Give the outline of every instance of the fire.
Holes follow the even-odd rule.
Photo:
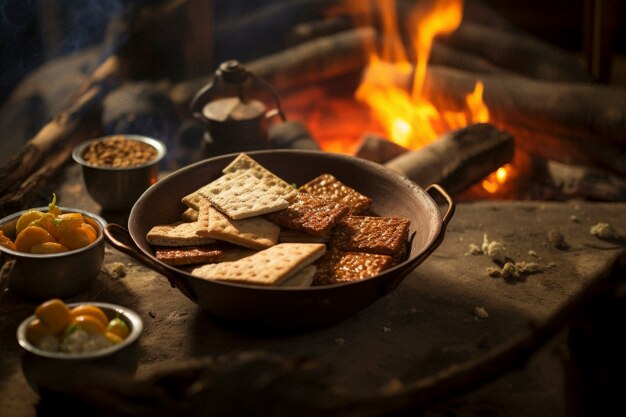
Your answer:
[[[371,109],[373,116],[380,124],[387,138],[409,149],[418,149],[432,142],[445,132],[464,127],[470,124],[489,121],[489,111],[483,100],[483,84],[479,81],[472,92],[466,96],[466,109],[460,110],[438,109],[424,97],[423,90],[429,57],[434,39],[439,35],[449,34],[455,31],[461,23],[463,11],[463,0],[435,0],[426,3],[430,6],[415,7],[408,17],[409,31],[414,36],[412,40],[413,51],[406,51],[400,37],[395,0],[377,0],[376,3],[384,35],[380,48],[369,50],[369,65],[355,94],[356,99],[366,104]],[[506,180],[508,167],[499,168],[493,178],[487,179],[483,185],[489,192],[495,192],[499,184],[503,184]],[[346,0],[351,11],[362,17],[367,12],[372,16],[371,10],[364,10],[369,2]],[[415,64],[411,63],[407,57],[411,55],[415,57]],[[410,88],[406,86],[406,80],[410,80]]]

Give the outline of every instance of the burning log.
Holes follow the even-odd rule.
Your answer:
[[[623,133],[626,129],[626,91],[595,84],[546,82],[519,77],[501,77],[494,75],[482,75],[480,79],[484,85],[484,100],[490,110],[490,121],[497,125],[506,127],[510,126],[532,132],[538,132],[567,140],[573,146],[591,144],[600,147],[604,144],[624,145],[626,141]],[[457,108],[462,108],[466,95],[470,93],[478,79],[476,75],[433,66],[428,70],[424,94],[436,105],[443,105],[442,96]],[[597,158],[603,157],[598,153]]]
[[[384,163],[409,151],[410,150],[382,136],[371,133],[366,133],[362,138],[360,143],[355,153],[355,156],[379,163]]]
[[[456,194],[484,178],[492,172],[512,160],[514,153],[514,141],[511,135],[492,126],[484,123],[472,125],[449,133],[442,136],[434,142],[418,150],[407,152],[385,163],[385,166],[404,175],[419,185],[424,187],[435,183],[441,185],[451,194]]]
[[[489,109],[489,122],[513,134],[517,139],[519,148],[536,155],[566,163],[603,167],[621,175],[626,173],[624,153],[626,122],[626,90],[589,83],[562,83],[541,81],[517,76],[504,76],[500,74],[478,74],[432,65],[428,67],[423,93],[424,97],[438,108],[462,110],[466,105],[466,98],[473,90],[479,80],[484,84],[483,100]],[[401,72],[389,64],[383,70],[392,72],[395,86],[407,90],[411,88],[412,79],[410,74]]]

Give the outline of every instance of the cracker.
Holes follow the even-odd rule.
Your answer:
[[[317,271],[313,279],[313,285],[326,285],[347,282],[358,281],[372,277],[387,269],[393,265],[393,257],[386,255],[358,252],[346,252],[335,250],[331,250],[316,262]]]
[[[198,220],[198,210],[188,207],[181,215],[181,220],[188,222],[194,222]]]
[[[201,188],[185,196],[180,201],[189,208],[197,211],[200,207],[208,202],[205,197],[203,197],[200,193]]]
[[[200,209],[198,222],[202,225],[197,233],[201,235],[210,237],[252,249],[262,250],[274,245],[278,242],[280,230],[279,226],[261,217],[254,217],[237,220],[231,219],[210,205]]]
[[[264,167],[248,155],[244,153],[240,153],[233,161],[222,170],[222,173],[226,174],[238,171],[245,171],[249,170],[257,173],[260,175],[272,178],[283,188],[289,192],[293,192],[295,191],[294,187]]]
[[[290,200],[289,206],[285,209],[268,214],[266,218],[272,222],[284,227],[299,230],[315,236],[324,236],[328,235],[335,224],[344,216],[349,213],[350,209],[348,206],[308,194],[299,192]]]
[[[286,208],[288,204],[288,198],[297,192],[289,185],[287,189],[283,186],[284,182],[272,174],[266,175],[263,171],[252,169],[240,170],[225,174],[199,190],[199,194],[210,201],[212,205],[231,218],[236,220],[260,215]]]
[[[201,245],[215,243],[215,239],[204,236],[198,236],[196,232],[200,226],[197,222],[181,222],[183,221],[170,224],[158,225],[151,228],[146,235],[146,239],[149,244],[156,246],[188,246]]]
[[[300,271],[296,273],[289,276],[278,285],[282,287],[305,288],[311,286],[313,282],[313,279],[317,271],[317,267],[313,265],[309,265]]]
[[[284,243],[278,244],[237,261],[204,265],[192,270],[192,274],[205,279],[265,286],[277,285],[289,276],[300,271],[320,258],[326,251],[326,245],[317,243]]]
[[[175,248],[169,247],[155,247],[155,257],[166,264],[175,266],[219,262],[223,259],[223,251],[220,247],[204,246],[188,246]]]
[[[315,195],[333,201],[344,204],[350,207],[352,214],[360,214],[370,207],[372,203],[372,199],[360,193],[354,189],[346,185],[331,174],[326,173],[318,176],[300,187],[299,191]]]
[[[348,215],[341,219],[334,229],[332,235],[330,244],[338,250],[374,253],[383,254],[393,256],[401,252],[405,248],[410,223],[408,219],[397,217],[359,216]]]

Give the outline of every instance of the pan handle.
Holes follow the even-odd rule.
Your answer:
[[[448,225],[453,216],[455,212],[456,206],[452,199],[447,193],[440,185],[436,184],[432,184],[426,188],[425,191],[430,194],[436,190],[447,204],[447,208],[443,215],[441,228],[432,243],[428,248],[423,255],[425,257],[429,256],[442,242]],[[437,201],[434,196],[435,203]]]
[[[442,224],[442,233],[446,228],[452,218],[456,209],[455,204],[452,199],[444,189],[440,185],[436,184],[431,184],[424,190],[431,195],[431,191],[437,191],[443,198],[447,204],[448,207],[443,216]]]
[[[170,283],[172,287],[178,287],[186,296],[192,300],[198,299],[194,292],[184,280],[174,272],[170,270],[143,253],[132,239],[131,235],[127,229],[118,224],[112,223],[108,223],[104,229],[104,235],[107,242],[113,247],[137,260],[156,272],[166,277]]]

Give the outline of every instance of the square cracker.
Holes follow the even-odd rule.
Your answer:
[[[370,207],[372,203],[372,199],[362,194],[343,183],[331,174],[322,174],[303,185],[299,187],[299,191],[315,195],[333,201],[344,204],[350,207],[352,214],[360,214]]]
[[[200,194],[199,189],[189,194],[184,196],[181,200],[182,203],[193,210],[198,211],[202,205],[208,203],[208,200]]]
[[[186,246],[201,245],[215,243],[215,239],[204,236],[198,236],[196,232],[200,226],[198,222],[181,222],[183,221],[170,224],[156,225],[149,230],[146,236],[147,242],[155,246]]]
[[[401,252],[406,245],[410,223],[408,219],[397,217],[359,216],[348,215],[341,219],[335,227],[331,238],[330,245],[339,250],[348,251],[375,253],[393,256]]]
[[[298,288],[305,288],[311,286],[313,282],[313,279],[317,271],[317,267],[314,265],[309,265],[304,268],[300,271],[287,277],[287,278],[280,282],[279,286],[283,287]]]
[[[288,204],[288,198],[297,192],[294,188],[288,185],[284,187],[285,182],[270,173],[251,168],[246,170],[239,170],[225,174],[197,191],[199,194],[210,201],[212,205],[231,218],[236,220],[260,215],[286,208]]]
[[[217,262],[221,261],[223,256],[223,252],[220,247],[210,246],[187,246],[185,247],[155,247],[154,252],[157,259],[169,265],[175,266],[199,264]]]
[[[386,255],[376,254],[361,252],[346,252],[335,250],[330,250],[321,258],[315,264],[317,271],[313,279],[312,285],[326,285],[347,282],[357,281],[372,277],[387,269],[393,265],[393,257]]]
[[[335,224],[344,216],[349,213],[350,209],[348,206],[309,194],[298,192],[290,201],[289,207],[269,214],[265,217],[272,222],[284,227],[302,231],[315,236],[324,236],[328,235]]]
[[[248,248],[260,250],[265,249],[277,243],[281,227],[258,216],[236,220],[231,219],[209,204],[205,206],[201,208],[199,212],[198,220],[200,227],[197,234],[228,242]]]
[[[288,277],[299,272],[323,256],[326,251],[326,245],[317,243],[281,243],[234,262],[226,262],[204,265],[192,270],[192,274],[205,279],[265,286],[278,285]]]

